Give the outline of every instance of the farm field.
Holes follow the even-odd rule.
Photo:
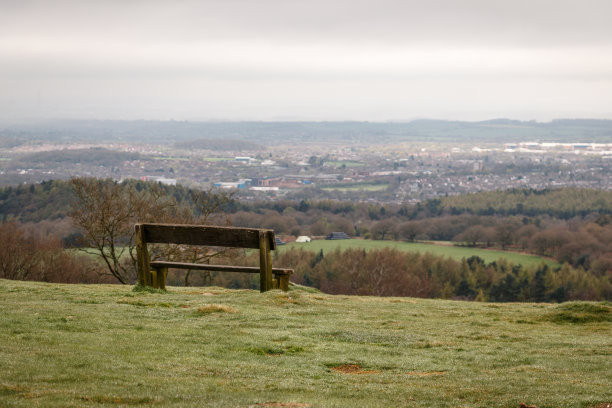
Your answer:
[[[538,266],[543,262],[552,267],[559,265],[556,261],[538,256],[506,251],[494,250],[490,250],[478,248],[458,247],[449,245],[442,245],[393,241],[364,240],[358,239],[351,239],[349,240],[314,240],[308,243],[290,243],[284,246],[279,246],[278,250],[282,251],[289,250],[293,248],[315,251],[317,252],[321,250],[328,252],[337,249],[357,248],[372,249],[377,249],[389,247],[404,251],[429,252],[435,255],[439,255],[448,257],[458,260],[476,255],[483,259],[488,263],[504,258],[509,262],[526,266]]]
[[[132,286],[108,285],[66,285],[0,280],[0,407],[108,406],[217,407],[518,407],[522,402],[542,408],[602,407],[612,400],[612,306],[609,302],[552,304],[496,304],[422,299],[334,296],[297,286],[287,293],[214,288],[169,288],[168,292],[134,291]]]

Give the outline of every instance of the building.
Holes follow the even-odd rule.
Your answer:
[[[335,240],[350,239],[350,238],[346,233],[342,232],[333,232],[325,238],[327,239],[325,240]]]

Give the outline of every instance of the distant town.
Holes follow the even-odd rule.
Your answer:
[[[196,147],[143,142],[101,143],[84,142],[26,143],[0,149],[0,185],[12,185],[81,176],[106,178],[151,180],[170,185],[181,184],[189,187],[234,189],[239,198],[244,200],[290,198],[336,199],[379,202],[416,202],[437,197],[500,189],[523,188],[539,189],[572,186],[612,190],[612,143],[560,142],[496,142],[492,143],[448,142],[394,142],[388,143],[331,141],[327,143],[297,143],[280,141],[264,145],[255,145],[237,140],[229,148],[215,144],[213,140],[203,140]]]

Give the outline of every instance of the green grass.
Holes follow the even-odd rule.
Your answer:
[[[553,267],[559,266],[559,264],[553,260],[537,256],[506,251],[481,249],[479,248],[459,247],[447,245],[440,245],[421,243],[414,243],[394,241],[364,240],[358,239],[353,239],[349,240],[315,240],[308,243],[290,243],[277,249],[282,251],[292,248],[301,248],[318,252],[321,250],[328,252],[338,248],[342,249],[353,248],[378,249],[388,247],[404,251],[429,252],[435,255],[445,256],[458,260],[475,255],[480,257],[487,262],[497,261],[501,258],[505,258],[509,262],[526,266],[537,266],[543,263]]]
[[[420,299],[332,296],[297,287],[288,293],[208,288],[171,288],[167,291],[132,291],[132,287],[105,285],[64,285],[0,280],[0,407],[91,407],[95,406],[218,407],[304,406],[321,407],[517,407],[522,402],[542,408],[573,407],[585,408],[612,401],[612,339],[611,304],[577,302],[560,305],[538,304],[496,304]]]
[[[353,192],[366,191],[383,191],[387,189],[389,185],[387,184],[377,184],[362,183],[358,184],[354,184],[346,186],[342,186],[342,185],[326,187],[321,188],[322,190],[327,191]]]

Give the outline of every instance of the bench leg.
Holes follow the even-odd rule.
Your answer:
[[[151,269],[153,270],[150,270],[151,283],[151,287],[156,288],[157,288],[158,272],[160,272],[156,269]]]
[[[261,232],[259,233],[260,265],[260,291],[264,292],[272,289],[272,269],[270,256],[269,239],[267,234]]]
[[[288,291],[289,289],[289,279],[290,275],[281,275],[279,281],[279,288],[284,291]]]
[[[150,271],[151,281],[151,287],[158,289],[165,289],[165,285],[167,276],[168,268],[166,267],[161,267],[159,268],[154,268]]]
[[[273,285],[274,289],[280,289],[284,291],[288,291],[289,285],[289,276],[291,275],[283,274],[274,274]]]
[[[168,272],[168,268],[164,267],[159,269],[158,276],[158,288],[164,290],[166,289],[166,281]]]

